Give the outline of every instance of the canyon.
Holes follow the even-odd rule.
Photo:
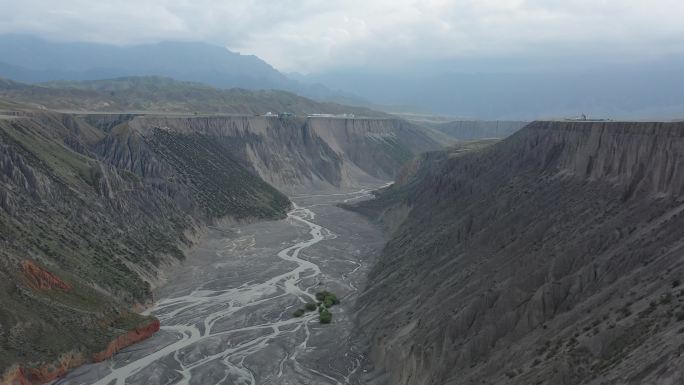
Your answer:
[[[359,190],[366,185],[378,186],[391,179],[403,163],[422,151],[439,148],[440,144],[409,123],[396,119],[356,119],[238,116],[191,116],[140,114],[63,113],[36,109],[31,105],[4,102],[0,122],[2,187],[0,191],[3,295],[0,361],[6,382],[19,381],[41,383],[63,375],[66,370],[88,362],[102,361],[120,350],[151,335],[159,326],[152,315],[138,312],[155,303],[155,291],[170,283],[168,274],[186,261],[186,255],[211,233],[213,227],[247,225],[256,221],[286,219],[294,203],[276,188],[293,196],[312,190],[324,192]]]
[[[333,117],[345,107],[302,100],[296,114],[263,115],[259,97],[240,106],[215,104],[216,110],[194,113],[195,100],[150,94],[150,81],[165,89],[197,90],[196,85],[140,78],[144,86],[115,81],[124,93],[142,92],[152,105],[182,110],[144,112],[109,106],[93,110],[90,96],[109,98],[98,83],[67,89],[56,85],[26,86],[9,83],[0,88],[0,113],[0,363],[4,384],[297,384],[419,385],[428,384],[678,384],[684,380],[681,368],[684,348],[684,268],[681,237],[684,153],[684,123],[539,121],[524,125],[520,122],[454,122],[428,126],[387,115]],[[317,311],[296,313],[322,291],[336,292],[342,303],[331,308],[332,324],[320,323]],[[293,101],[274,94],[280,107]]]

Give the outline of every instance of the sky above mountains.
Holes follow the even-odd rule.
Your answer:
[[[201,0],[119,0],[115,2],[95,2],[88,0],[25,0],[19,1],[1,0],[0,33],[22,33],[60,41],[84,41],[125,45],[170,40],[207,41],[244,53],[257,55],[284,72],[313,73],[358,68],[392,71],[432,71],[441,69],[475,71],[575,70],[628,62],[633,63],[668,60],[684,53],[684,2],[677,0],[427,0],[418,1],[398,0],[286,0],[282,1],[232,0],[217,1]]]

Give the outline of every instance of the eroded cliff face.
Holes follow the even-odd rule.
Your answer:
[[[335,119],[315,118],[307,120],[307,125],[313,133],[321,138],[338,154],[342,154],[344,158],[370,176],[382,179],[393,179],[402,166],[420,153],[441,148],[441,143],[437,143],[420,128],[403,120],[395,119]]]
[[[153,136],[156,130],[179,135],[203,135],[214,140],[261,178],[285,191],[299,191],[354,187],[365,182],[392,179],[404,163],[420,152],[438,149],[441,145],[423,133],[419,127],[398,119],[277,118],[269,117],[225,117],[169,118],[141,117],[130,122],[129,126],[146,137]]]
[[[379,196],[379,200],[362,204],[356,209],[377,217],[401,206],[407,212],[373,271],[360,305],[361,329],[369,333],[373,363],[387,373],[392,384],[580,384],[674,384],[684,381],[684,332],[684,245],[681,241],[684,213],[684,123],[611,123],[535,122],[502,142],[467,154],[453,151],[428,155],[406,172],[404,180]]]
[[[107,356],[121,347],[151,335],[150,320],[129,310],[153,301],[151,288],[164,281],[164,269],[184,258],[183,250],[191,246],[206,225],[218,220],[245,220],[282,218],[290,206],[288,198],[252,173],[221,148],[202,138],[173,136],[160,132],[146,138],[128,128],[123,120],[100,128],[77,116],[45,112],[25,112],[14,117],[0,119],[0,303],[0,372],[11,378],[38,383],[48,381],[78,363]]]
[[[449,136],[459,140],[476,140],[488,138],[505,138],[527,125],[530,122],[518,121],[493,121],[466,120],[462,121],[454,121],[434,124],[430,125],[435,129]]]

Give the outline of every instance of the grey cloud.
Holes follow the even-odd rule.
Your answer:
[[[0,16],[0,33],[29,33],[52,39],[129,44],[165,40],[205,40],[259,56],[283,70],[313,72],[351,66],[391,67],[417,61],[475,60],[479,58],[529,55],[534,56],[572,53],[613,57],[617,61],[641,55],[657,56],[684,52],[683,2],[671,0],[592,0],[437,0],[415,1],[411,0],[269,1],[246,0],[210,1],[121,0],[116,2],[24,0],[20,2],[1,0],[3,12]]]

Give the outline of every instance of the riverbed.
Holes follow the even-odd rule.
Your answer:
[[[359,378],[365,370],[363,350],[354,341],[358,335],[353,316],[354,303],[369,270],[385,239],[381,230],[361,216],[336,207],[337,203],[369,198],[372,186],[353,192],[291,196],[295,206],[284,220],[261,222],[246,225],[214,227],[189,255],[185,263],[170,274],[167,284],[155,293],[157,300],[149,312],[161,320],[161,330],[149,339],[123,350],[107,361],[78,368],[56,384],[96,384],[100,385],[147,384],[227,385],[290,384],[360,384]],[[322,290],[333,292],[341,299],[341,304],[330,308],[334,318],[331,324],[319,324],[317,310],[295,318],[292,313],[314,299],[315,293]]]

